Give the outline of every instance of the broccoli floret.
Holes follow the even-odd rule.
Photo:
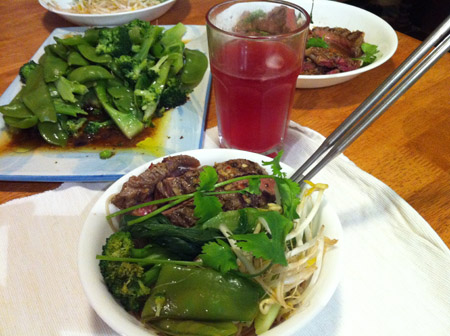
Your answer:
[[[109,115],[114,122],[121,131],[127,138],[131,139],[142,131],[144,127],[143,123],[131,112],[128,113],[122,112],[113,107],[107,94],[105,82],[101,81],[98,81],[95,87],[95,91],[100,102],[104,109]]]
[[[21,82],[25,84],[30,74],[38,65],[37,63],[32,60],[28,62],[24,64],[23,64],[19,71],[20,78]]]
[[[121,75],[130,82],[134,85],[143,72],[147,72],[147,63],[148,65],[147,58],[141,61],[128,55],[123,55],[114,60]]]
[[[174,77],[167,81],[167,85],[162,92],[160,98],[159,105],[161,108],[168,109],[177,107],[186,103],[188,99],[188,93],[191,91],[183,87],[181,81]]]
[[[113,28],[102,28],[99,32],[99,38],[98,43],[96,47],[96,52],[99,54],[108,54],[114,57],[118,57],[122,55],[126,55],[130,54],[132,46],[132,42],[129,35],[127,27],[122,26],[118,26]]]
[[[143,121],[147,124],[149,124],[155,112],[160,100],[161,94],[165,87],[168,79],[170,68],[171,70],[172,61],[167,56],[163,56],[157,63],[157,64],[150,68],[149,73],[152,75],[156,76],[156,78],[152,83],[148,89],[140,90],[135,90],[135,96],[141,97],[141,107],[144,112]]]
[[[84,129],[84,133],[86,134],[93,135],[97,134],[100,130],[100,129],[111,126],[113,124],[112,120],[107,120],[102,122],[96,121],[89,121]]]
[[[143,307],[150,293],[150,289],[146,284],[149,280],[146,273],[151,271],[152,269],[146,272],[143,267],[137,263],[127,262],[120,262],[100,260],[99,264],[101,273],[104,279],[106,286],[115,299],[119,301],[122,306],[128,311],[133,312],[139,312]],[[124,258],[131,257],[131,250],[135,247],[130,233],[119,231],[110,236],[103,247],[103,256],[115,258]],[[150,282],[154,282],[152,277]]]
[[[68,132],[73,135],[78,134],[83,126],[87,120],[86,118],[79,118],[77,119],[68,119],[65,124]]]

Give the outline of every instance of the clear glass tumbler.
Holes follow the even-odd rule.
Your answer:
[[[294,4],[282,1],[257,1],[231,0],[217,5],[210,9],[206,16],[208,44],[218,120],[219,138],[222,147],[245,150],[272,156],[282,149],[294,96],[297,78],[301,71],[310,19],[308,13],[302,8]]]

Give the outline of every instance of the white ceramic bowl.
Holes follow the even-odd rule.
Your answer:
[[[146,336],[156,336],[157,334],[151,330],[147,329],[135,318],[124,310],[112,297],[104,284],[95,255],[101,254],[106,238],[113,233],[105,218],[105,205],[110,195],[119,192],[123,183],[127,181],[131,176],[138,175],[151,164],[147,163],[129,173],[111,185],[99,199],[93,207],[82,229],[79,244],[78,263],[80,279],[89,301],[95,311],[109,326],[121,335]],[[322,270],[310,301],[303,310],[298,312],[286,321],[265,333],[264,336],[284,335],[282,336],[298,335],[298,331],[318,313],[324,308],[333,294],[339,281],[340,272],[340,258],[342,247],[342,228],[339,220],[333,209],[325,201],[315,219],[325,226],[325,234],[330,238],[334,238],[339,240],[335,246],[327,251],[325,256]],[[196,157],[203,164],[212,164],[230,159],[245,158],[256,162],[267,161],[267,157],[261,155],[243,151],[224,149],[199,149],[181,153]],[[295,171],[286,165],[281,165],[288,176]],[[159,162],[164,158],[160,158],[151,162]]]
[[[132,11],[107,14],[78,14],[56,9],[49,4],[50,0],[39,0],[40,4],[49,11],[57,14],[69,21],[77,25],[84,26],[111,26],[124,24],[135,19],[139,19],[149,21],[156,19],[166,13],[174,4],[177,0],[167,0],[163,3],[145,8]],[[72,0],[54,0],[53,2],[62,8],[70,8]]]
[[[313,26],[318,26],[339,27],[346,28],[352,31],[359,30],[365,33],[365,42],[377,45],[380,51],[375,62],[367,66],[351,71],[336,74],[324,75],[299,75],[297,81],[297,88],[314,88],[327,87],[345,82],[363,73],[371,70],[379,66],[389,60],[396,51],[398,43],[398,38],[393,28],[385,21],[379,17],[365,10],[349,5],[338,2],[323,0],[315,0],[312,15]],[[311,14],[312,0],[290,0],[294,3],[299,5]]]

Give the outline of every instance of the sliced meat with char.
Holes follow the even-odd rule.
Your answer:
[[[331,71],[333,69],[337,69],[342,72],[354,70],[360,68],[360,61],[354,60],[353,59],[334,52],[329,49],[325,48],[315,47],[310,47],[305,52],[305,56],[308,58],[320,67],[324,67],[329,69],[327,72]]]
[[[177,156],[167,157],[161,163],[153,164],[146,170],[138,176],[132,176],[122,187],[121,191],[112,198],[112,203],[121,210],[132,206],[152,200],[154,196],[154,192],[157,184],[162,180],[169,177],[181,175],[187,171],[196,168],[200,166],[200,162],[195,158],[185,155],[179,155]]]
[[[336,48],[335,52],[338,52],[345,56],[356,58],[356,57],[360,57],[363,53],[361,49],[361,46],[364,41],[365,32],[357,31],[351,31],[345,28],[341,28],[337,27],[336,28],[324,27],[314,27],[312,30],[310,35],[313,37],[323,38],[329,45],[331,49]]]

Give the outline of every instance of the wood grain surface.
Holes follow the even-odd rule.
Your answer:
[[[344,153],[359,167],[385,183],[394,190],[425,218],[445,242],[450,247],[450,65],[450,55],[447,54],[427,73],[353,144]],[[346,83],[327,88],[297,90],[292,113],[292,120],[328,136],[421,42],[398,32],[399,44],[397,52],[387,63]],[[21,65],[29,60],[54,28],[74,25],[42,8],[36,0],[16,0],[12,1],[0,1],[0,93],[4,92],[16,76]],[[152,23],[173,24],[180,22],[187,24],[205,24],[205,14],[210,7],[221,1],[205,0],[179,0],[168,13]],[[0,182],[0,203],[57,188],[59,183]],[[214,94],[212,92],[207,117],[207,128],[217,125]]]

